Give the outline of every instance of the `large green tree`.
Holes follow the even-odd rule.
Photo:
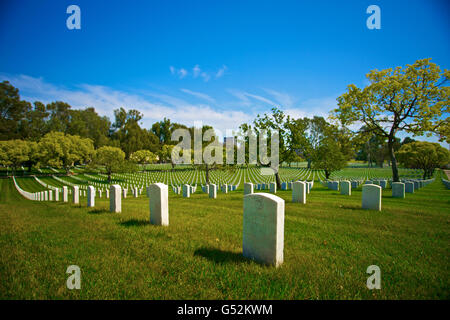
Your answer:
[[[329,178],[332,172],[340,170],[346,166],[347,162],[345,155],[341,151],[339,143],[335,139],[327,138],[322,140],[317,149],[314,153],[312,161],[312,168],[315,169],[324,170],[326,179],[330,179]]]
[[[116,173],[121,172],[125,170],[127,166],[125,159],[125,153],[119,148],[108,146],[104,146],[96,150],[94,155],[93,162],[95,165],[102,166],[105,170],[108,176],[108,181],[110,184],[111,180],[112,173]]]
[[[411,168],[422,169],[424,173],[423,176],[424,179],[432,177],[435,169],[444,166],[448,164],[450,160],[450,152],[439,144],[421,141],[404,144],[397,153],[398,161],[406,167]]]
[[[40,164],[58,168],[64,168],[68,174],[70,169],[77,164],[86,164],[91,160],[94,149],[92,140],[88,138],[82,138],[78,136],[66,135],[61,132],[50,132],[43,137],[39,142]]]
[[[20,99],[19,90],[13,86],[8,81],[0,82],[0,140],[5,140],[21,138],[22,136],[20,129],[26,115],[31,108],[30,103]]]
[[[23,140],[17,139],[13,139],[15,140],[0,141],[0,154],[1,152],[0,160],[3,165],[9,167],[13,168],[13,174],[15,174],[17,168],[23,164],[30,159],[30,146],[28,142]]]
[[[127,160],[133,152],[144,149],[149,150],[154,153],[158,151],[158,137],[151,131],[141,128],[139,123],[144,115],[137,110],[131,109],[127,111],[123,108],[121,108],[114,111],[115,117],[115,121],[112,126],[113,131],[112,138],[118,140],[120,147],[125,153]]]
[[[329,125],[323,117],[316,116],[311,119],[306,117],[293,120],[293,122],[295,125],[295,130],[292,131],[293,137],[294,142],[295,140],[295,148],[300,154],[307,162],[307,167],[311,169],[311,164],[315,156],[317,150],[326,133],[327,126]]]
[[[254,127],[257,131],[257,135],[261,134],[261,130],[266,130],[268,136],[271,137],[273,132],[277,131],[279,136],[278,153],[278,158],[280,164],[286,161],[292,157],[292,153],[295,153],[296,140],[293,132],[297,130],[296,124],[289,115],[285,115],[283,111],[277,108],[272,108],[272,113],[266,113],[262,116],[258,115],[254,122]],[[271,165],[274,170],[276,183],[278,188],[281,188],[281,181],[278,168],[274,168],[272,163]],[[270,152],[270,158],[275,155],[268,142],[267,148]]]
[[[39,141],[45,134],[49,132],[48,118],[50,114],[44,104],[38,101],[35,101],[33,109],[29,110],[26,115],[26,119],[22,122],[21,126],[22,136],[27,139],[35,141]]]
[[[133,152],[130,156],[130,160],[135,163],[140,164],[148,164],[156,162],[158,158],[155,154],[148,150],[140,150]]]
[[[334,110],[334,117],[338,119],[344,127],[356,122],[361,122],[371,131],[378,135],[386,138],[388,147],[394,181],[399,181],[398,167],[394,149],[395,139],[399,131],[411,133],[415,136],[436,134],[440,134],[442,139],[448,139],[448,131],[450,119],[444,115],[449,112],[449,105],[450,88],[444,85],[450,77],[450,71],[446,70],[442,73],[440,68],[428,59],[422,59],[404,68],[398,67],[394,69],[374,70],[367,74],[370,84],[362,89],[352,84],[348,87],[348,91],[338,98],[338,108]]]
[[[98,114],[93,107],[80,110],[69,110],[70,120],[67,126],[67,133],[73,135],[79,135],[80,137],[93,139],[92,140],[96,149],[109,143],[109,132],[111,124],[109,119],[107,117],[98,115]]]

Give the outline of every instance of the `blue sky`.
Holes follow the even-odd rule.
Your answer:
[[[64,100],[76,108],[93,106],[102,114],[112,117],[113,110],[120,107],[137,109],[144,113],[144,125],[148,126],[164,117],[190,125],[197,121],[212,125],[221,130],[232,129],[277,105],[293,116],[327,115],[336,105],[336,98],[344,92],[348,84],[365,85],[365,74],[371,70],[407,65],[419,59],[431,57],[442,69],[450,67],[450,7],[448,1],[363,1],[218,1],[172,1],[168,0],[154,1],[29,1],[18,0],[0,2],[0,80],[9,80],[20,89],[22,97],[31,101],[39,100],[45,102]],[[369,30],[366,26],[366,8],[373,3],[381,7],[381,30]],[[66,26],[66,8],[73,3],[81,8],[81,30],[69,30]]]

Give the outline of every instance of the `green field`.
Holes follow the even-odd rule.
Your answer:
[[[242,230],[243,196],[241,190],[226,194],[218,193],[218,199],[210,199],[200,191],[186,199],[169,191],[170,227],[149,225],[148,199],[144,196],[137,198],[128,197],[122,201],[122,213],[110,213],[108,199],[96,199],[96,208],[86,208],[86,198],[81,198],[81,205],[29,201],[22,198],[16,190],[11,179],[0,179],[0,299],[450,299],[449,251],[450,229],[449,225],[450,191],[445,189],[438,175],[436,181],[404,199],[391,199],[390,190],[383,191],[383,212],[361,210],[361,188],[354,190],[352,196],[343,196],[316,183],[305,205],[291,203],[291,191],[278,191],[277,195],[286,200],[284,263],[280,268],[265,266],[246,259],[242,256]],[[82,274],[81,290],[66,289],[66,270],[69,265],[79,265]],[[370,290],[366,288],[367,268],[372,264],[381,268],[381,290]],[[23,190],[40,191],[45,189],[32,178],[18,178],[18,182]]]

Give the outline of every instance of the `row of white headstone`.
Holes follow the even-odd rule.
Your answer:
[[[243,228],[243,255],[260,263],[278,266],[283,263],[284,247],[284,235],[285,201],[276,195],[267,193],[253,193],[255,186],[251,183],[244,183]],[[150,219],[150,224],[169,226],[169,219],[168,186],[161,183],[156,183],[147,187],[147,196],[149,197]],[[366,183],[362,188],[362,209],[381,210],[381,186]],[[122,195],[121,185],[110,185],[110,211],[118,213],[122,211],[121,203]],[[292,182],[292,202],[306,203],[307,183],[300,181]],[[95,207],[95,190],[94,186],[88,186],[88,207]],[[74,204],[79,202],[79,188],[74,185],[72,194]],[[206,185],[210,195],[216,196],[218,187],[214,184]],[[67,202],[68,188],[63,186],[63,201]],[[403,182],[393,183],[393,189],[404,188]],[[350,189],[350,183],[344,183]],[[186,187],[186,192],[190,192],[190,188]]]
[[[401,182],[396,182],[388,181],[392,189],[392,197],[397,198],[405,198],[405,193],[414,193],[414,191],[419,189],[425,186],[434,181],[434,179],[427,180],[411,180],[413,181],[404,180]],[[358,187],[361,182],[359,181],[347,181],[343,180],[341,181],[327,181],[327,185],[329,189],[333,190],[338,191],[343,195],[351,195],[352,188]],[[387,184],[387,180],[371,181],[367,180],[364,184],[363,187],[366,185],[378,185],[381,189],[386,188]]]

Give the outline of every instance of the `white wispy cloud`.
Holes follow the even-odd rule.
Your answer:
[[[306,117],[311,118],[315,116],[321,116],[328,119],[329,112],[337,107],[336,97],[331,96],[329,97],[317,98],[304,100],[299,102],[295,107],[293,106],[284,109],[287,114],[294,118],[300,118]]]
[[[182,68],[178,69],[172,66],[170,66],[169,69],[171,74],[176,76],[180,78],[178,79],[182,79],[185,78],[188,74],[189,73],[186,69]]]
[[[200,75],[201,71],[200,67],[198,66],[200,65],[195,65],[193,69],[193,77],[196,78]]]
[[[204,82],[208,82],[213,76],[216,79],[223,77],[225,74],[225,72],[228,68],[224,65],[220,68],[219,68],[217,72],[213,72],[202,70],[198,64],[196,64],[192,69],[192,78],[196,79],[197,78],[202,78]],[[189,71],[187,69],[183,68],[178,69],[173,66],[170,66],[169,69],[171,74],[178,77],[180,79],[182,79],[190,75]]]
[[[204,81],[207,82],[209,81],[211,77],[210,76],[208,73],[204,72],[203,72],[200,74]]]
[[[207,101],[211,103],[215,103],[215,99],[214,99],[208,95],[203,93],[197,92],[182,88],[183,89],[179,89],[183,92],[196,97]]]
[[[277,91],[272,89],[264,89],[268,94],[272,96],[281,107],[286,108],[293,108],[295,102],[294,98],[290,95],[286,93]]]
[[[215,77],[218,78],[222,77],[225,73],[225,72],[227,69],[228,68],[224,65],[223,64],[222,68],[219,69],[216,74]]]
[[[225,133],[227,129],[236,130],[241,123],[252,121],[254,115],[238,110],[230,110],[213,107],[206,103],[193,103],[171,95],[152,92],[131,93],[100,85],[82,84],[70,88],[46,82],[43,78],[38,78],[25,75],[18,75],[0,74],[0,81],[7,80],[19,90],[22,99],[32,102],[40,101],[46,104],[55,101],[65,101],[75,109],[81,109],[93,106],[100,115],[109,117],[114,122],[114,110],[122,107],[126,110],[136,109],[143,113],[143,126],[148,129],[154,122],[159,121],[166,117],[172,121],[182,123],[189,126],[193,126],[195,122],[199,121]],[[214,99],[208,95],[184,89],[183,92],[212,103]]]
[[[187,76],[188,72],[186,69],[181,68],[178,72],[180,79],[181,79]]]
[[[255,118],[257,113],[269,112],[274,102],[268,98],[239,90],[227,90],[233,97],[238,98],[237,102],[223,103],[206,94],[185,89],[179,89],[184,93],[203,100],[207,103],[193,103],[185,99],[168,94],[156,92],[130,92],[94,84],[81,84],[70,87],[53,84],[46,81],[41,77],[33,77],[26,75],[15,75],[0,73],[0,81],[7,80],[18,89],[22,99],[32,102],[40,101],[46,104],[55,101],[65,101],[75,109],[81,109],[93,106],[100,115],[107,116],[114,122],[114,110],[122,107],[127,110],[136,109],[144,114],[143,126],[148,129],[154,122],[159,121],[166,117],[172,121],[182,123],[189,126],[193,126],[195,122],[201,122],[212,126],[223,134],[229,129],[235,130],[243,123],[251,123]],[[327,118],[331,110],[337,107],[336,96],[327,96],[329,97],[318,98],[283,104],[291,108],[281,106],[285,113],[295,118],[304,117],[322,116]],[[287,95],[281,95],[277,98],[273,91],[272,95],[280,104],[283,98],[289,102]],[[430,138],[423,136],[414,138],[418,140],[437,141],[436,137]],[[441,143],[445,148],[449,144]],[[402,133],[398,136],[404,136],[409,135]],[[253,108],[256,103],[257,107]]]
[[[239,99],[241,105],[244,106],[248,107],[254,105],[254,102],[248,98],[251,98],[255,100],[263,102],[268,105],[272,107],[276,105],[276,103],[275,103],[269,99],[259,95],[249,93],[244,91],[233,89],[229,89],[228,92],[234,96]]]

